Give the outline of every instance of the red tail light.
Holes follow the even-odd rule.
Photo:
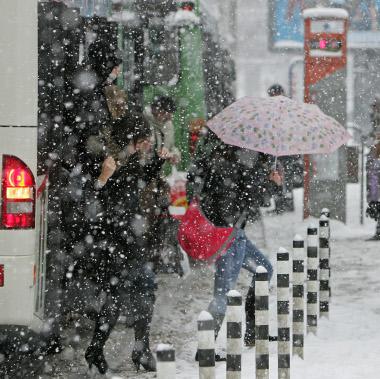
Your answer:
[[[0,287],[3,287],[4,285],[4,265],[0,265]]]
[[[3,158],[2,185],[2,192],[1,223],[0,228],[15,229],[34,228],[35,224],[35,182],[33,174],[26,164],[22,161],[14,156],[4,155]]]

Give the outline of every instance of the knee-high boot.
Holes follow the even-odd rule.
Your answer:
[[[140,365],[147,371],[156,371],[156,361],[150,349],[149,342],[150,326],[151,318],[141,318],[136,320],[134,325],[135,337],[135,344],[134,348],[132,352],[132,360],[138,372]]]
[[[110,296],[104,304],[100,313],[96,319],[94,332],[92,340],[85,354],[85,358],[91,370],[92,365],[96,366],[101,374],[105,374],[108,369],[108,365],[105,359],[103,351],[104,346],[116,324],[120,311],[118,301],[118,299]]]

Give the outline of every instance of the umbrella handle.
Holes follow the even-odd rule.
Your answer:
[[[275,156],[275,161],[273,166],[273,170],[276,171],[277,171],[277,156]]]

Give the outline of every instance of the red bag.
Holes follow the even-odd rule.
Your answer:
[[[197,200],[193,200],[182,219],[178,232],[178,241],[183,250],[192,258],[198,260],[210,260],[214,255],[216,259],[229,248],[234,239],[234,227],[217,227],[206,218],[199,207],[199,203]]]

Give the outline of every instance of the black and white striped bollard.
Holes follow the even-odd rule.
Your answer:
[[[263,266],[258,266],[256,270],[255,287],[255,333],[256,339],[255,343],[256,349],[256,379],[269,379],[269,308],[269,295],[268,272]]]
[[[279,248],[277,255],[277,312],[278,334],[278,379],[290,379],[290,331],[289,308],[289,300],[290,296],[289,291],[289,276],[290,271],[289,262],[289,254],[287,250],[283,248]]]
[[[197,321],[198,327],[198,350],[199,372],[199,379],[215,379],[215,339],[214,324],[214,320],[211,314],[206,311],[202,311],[199,316]]]
[[[226,374],[227,379],[241,379],[241,365],[242,343],[242,296],[237,290],[230,290],[227,294],[227,310],[226,314],[227,320],[227,351]]]
[[[173,347],[169,345],[165,344],[159,344],[156,351],[157,359],[157,379],[175,379],[176,375],[175,356],[175,351]]]
[[[318,291],[319,287],[318,278],[318,269],[319,265],[318,252],[318,228],[315,226],[309,226],[307,230],[307,332],[315,334],[317,333],[318,314]]]
[[[304,250],[304,241],[302,237],[298,235],[296,235],[293,240],[293,332],[293,355],[296,355],[303,359],[304,355],[304,281],[305,279],[304,262],[305,255]]]
[[[320,284],[320,300],[319,305],[320,317],[328,317],[329,313],[329,293],[330,295],[329,286],[329,224],[329,220],[325,215],[321,215],[319,222],[319,260],[320,276],[319,280]]]

